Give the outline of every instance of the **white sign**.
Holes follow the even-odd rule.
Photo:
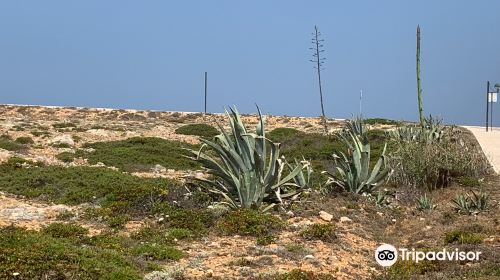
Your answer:
[[[488,96],[488,102],[489,102],[492,103],[490,102],[496,103],[497,101],[497,93],[495,92],[490,92]]]

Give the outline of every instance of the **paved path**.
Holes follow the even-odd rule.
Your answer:
[[[487,157],[490,163],[493,167],[496,173],[499,174],[500,172],[500,127],[494,127],[492,131],[486,132],[485,127],[469,126],[463,126],[472,132],[477,139],[483,151]]]

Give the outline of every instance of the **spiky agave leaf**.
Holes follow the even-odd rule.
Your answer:
[[[391,169],[386,166],[386,145],[385,145],[381,156],[371,171],[370,168],[370,145],[366,137],[358,135],[350,131],[341,137],[348,147],[348,157],[345,153],[334,154],[335,162],[335,172],[331,173],[325,172],[330,176],[326,183],[328,185],[333,185],[341,188],[347,191],[358,194],[363,193],[370,193],[387,178]]]
[[[290,170],[286,176],[282,176],[286,161],[280,160],[280,145],[266,138],[265,131],[265,119],[257,106],[259,120],[254,134],[248,132],[236,108],[230,108],[226,113],[231,131],[229,134],[220,124],[221,135],[215,136],[214,140],[200,139],[204,144],[199,151],[191,151],[193,155],[192,159],[200,162],[207,172],[215,177],[215,181],[196,179],[205,183],[210,191],[221,194],[225,200],[226,204],[233,208],[241,207],[259,209],[266,211],[269,207],[264,207],[262,202],[275,203],[281,203],[284,198],[292,198],[298,194],[304,186],[297,183],[301,179],[302,171],[308,164],[300,163]],[[215,156],[211,156],[204,152],[204,148],[210,148]]]

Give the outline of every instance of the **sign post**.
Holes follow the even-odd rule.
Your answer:
[[[490,83],[491,82],[487,81],[487,87],[486,104],[486,132],[488,132],[489,125],[488,121],[489,117],[489,113],[490,97],[489,92],[490,94]]]

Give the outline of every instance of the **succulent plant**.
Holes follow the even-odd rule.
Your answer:
[[[301,171],[311,166],[306,162],[296,162],[293,166],[286,164],[286,160],[280,156],[280,143],[274,143],[265,136],[265,120],[257,106],[259,119],[255,133],[249,133],[245,127],[236,108],[226,112],[231,132],[229,133],[220,125],[221,134],[216,136],[213,141],[202,139],[203,144],[199,151],[191,151],[194,155],[193,159],[201,163],[210,175],[214,176],[216,180],[196,179],[207,184],[209,191],[217,193],[223,196],[225,204],[233,208],[251,208],[266,211],[286,198],[295,198],[309,182]],[[211,148],[212,153],[204,153],[206,147]],[[263,202],[269,203],[268,207],[263,207]],[[284,172],[285,166],[290,169]]]
[[[456,198],[452,200],[453,206],[456,211],[460,213],[466,214],[468,215],[480,212],[487,209],[489,205],[489,194],[483,193],[482,192],[478,193],[471,191],[472,195],[466,194],[459,194]]]
[[[387,178],[391,170],[386,165],[386,158],[385,154],[386,148],[386,144],[381,155],[374,167],[370,171],[370,145],[366,136],[361,136],[357,135],[351,131],[349,131],[341,137],[348,147],[348,151],[347,155],[341,152],[334,154],[335,166],[335,170],[333,173],[327,172],[329,178],[326,183],[327,186],[332,185],[353,193],[359,194],[364,193],[370,193]]]
[[[418,204],[417,208],[422,211],[427,210],[432,210],[436,208],[436,205],[433,204],[432,198],[427,197],[427,195],[425,194],[419,198],[417,202]]]

